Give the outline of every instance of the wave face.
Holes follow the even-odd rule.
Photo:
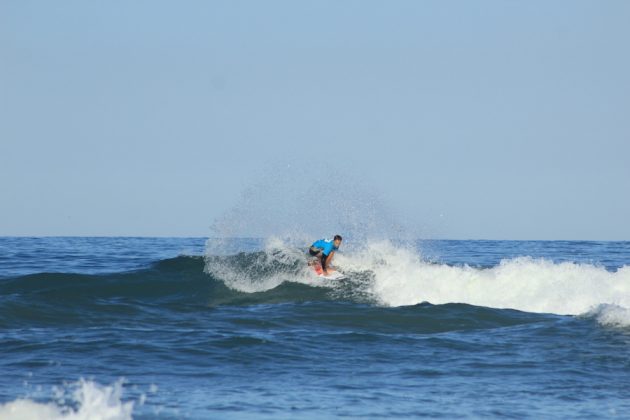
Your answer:
[[[56,273],[39,273],[0,280],[0,305],[4,311],[0,321],[0,327],[7,327],[25,323],[56,325],[119,319],[123,317],[144,316],[153,309],[188,312],[219,305],[240,305],[308,300],[327,299],[320,289],[288,282],[272,290],[267,290],[261,293],[248,293],[229,288],[223,280],[204,273],[204,258],[200,256],[182,256],[174,258],[162,260],[145,269],[121,273],[98,274]],[[230,259],[245,266],[251,261],[259,257],[259,253],[248,253]]]

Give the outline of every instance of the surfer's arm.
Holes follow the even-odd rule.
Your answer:
[[[329,254],[326,258],[322,259],[323,263],[322,266],[323,272],[327,274],[327,269],[331,262],[334,254],[334,251],[330,253]]]

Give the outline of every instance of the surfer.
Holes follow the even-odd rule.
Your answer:
[[[321,264],[322,270],[324,275],[328,275],[327,267],[329,267],[332,261],[335,251],[337,251],[342,241],[342,237],[339,235],[335,235],[333,239],[321,239],[315,242],[310,246],[309,250],[309,254],[317,258]]]

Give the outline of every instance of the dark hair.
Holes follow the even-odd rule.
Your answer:
[[[339,235],[335,235],[334,238],[334,240],[337,240],[342,241],[342,237]]]

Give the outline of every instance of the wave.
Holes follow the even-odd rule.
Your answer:
[[[370,272],[356,272],[344,281],[322,281],[305,268],[305,257],[278,249],[203,259],[199,257],[181,257],[157,262],[150,268],[133,272],[105,275],[85,275],[56,273],[28,275],[0,283],[0,306],[3,316],[0,320],[0,328],[43,326],[89,326],[141,324],[151,328],[152,323],[173,319],[166,311],[175,312],[175,316],[182,313],[188,318],[190,312],[205,311],[214,307],[248,305],[273,305],[275,309],[267,314],[274,323],[302,326],[304,322],[322,323],[364,333],[434,333],[499,327],[538,322],[541,318],[523,312],[479,307],[460,304],[432,305],[427,303],[412,306],[388,307],[379,304],[367,291],[372,279]],[[219,277],[227,272],[228,278]]]
[[[586,263],[561,262],[523,257],[508,259],[493,267],[481,268],[464,265],[451,265],[429,262],[414,250],[386,242],[369,243],[365,248],[339,253],[334,261],[348,277],[340,281],[324,281],[314,276],[306,264],[307,258],[303,250],[272,238],[261,252],[242,252],[232,255],[184,256],[158,261],[146,269],[120,273],[92,275],[84,274],[42,273],[0,280],[0,304],[3,314],[0,325],[14,325],[20,322],[30,322],[58,324],[62,322],[89,322],[90,314],[98,314],[100,319],[123,316],[129,317],[155,310],[195,311],[204,308],[225,305],[271,304],[287,302],[342,302],[379,307],[407,307],[427,302],[433,305],[458,303],[482,307],[564,315],[592,314],[601,324],[630,327],[630,266],[623,266],[614,271]]]
[[[146,317],[148,312],[167,310],[186,312],[222,305],[243,305],[306,301],[332,300],[325,289],[289,281],[283,282],[275,287],[251,293],[237,290],[228,286],[225,281],[204,271],[205,259],[194,255],[156,261],[151,267],[135,271],[107,274],[43,273],[0,279],[0,327],[12,327],[22,323],[42,325],[55,325],[76,323],[105,322],[111,319]],[[264,253],[244,253],[226,258],[234,266],[249,267],[252,261],[262,258]],[[279,274],[283,271],[279,266],[271,270]]]

